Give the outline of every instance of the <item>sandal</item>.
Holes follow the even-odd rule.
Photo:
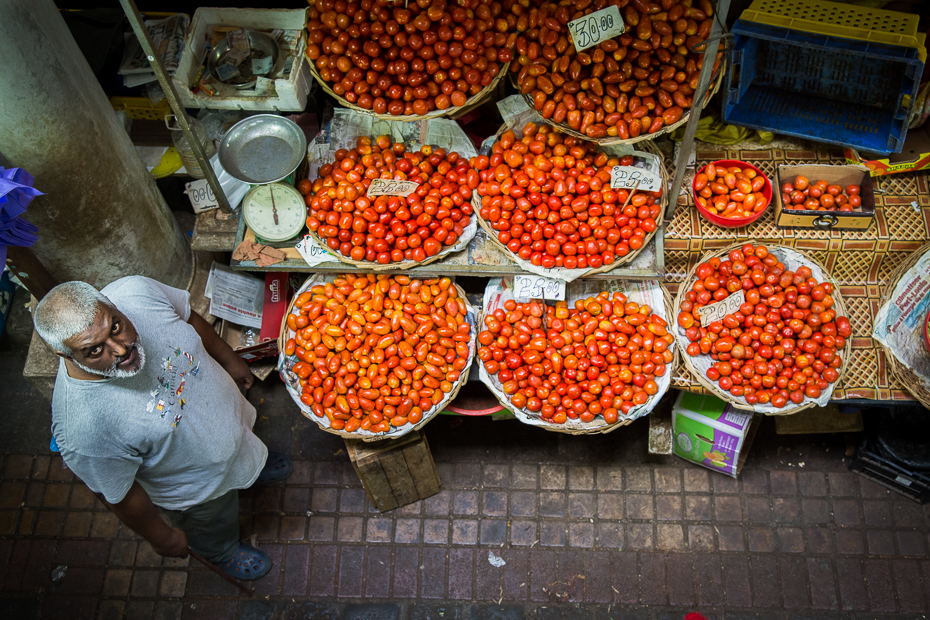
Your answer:
[[[272,561],[269,556],[258,549],[244,543],[240,543],[237,553],[228,561],[217,565],[227,574],[237,579],[247,581],[260,579],[268,573],[272,566]]]
[[[255,484],[271,484],[283,481],[289,477],[293,471],[293,464],[289,458],[283,454],[276,452],[269,451],[266,463],[256,480]]]

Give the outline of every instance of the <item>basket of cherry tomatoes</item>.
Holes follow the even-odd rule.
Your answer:
[[[655,234],[662,221],[667,198],[663,190],[651,192],[611,188],[611,171],[617,165],[649,165],[659,169],[663,185],[667,187],[667,174],[661,159],[651,144],[643,154],[610,155],[589,142],[565,134],[551,126],[528,123],[520,129],[503,128],[487,152],[470,160],[479,180],[473,200],[479,223],[491,241],[524,270],[568,281],[613,269],[634,259]]]
[[[516,85],[526,100],[545,119],[571,135],[604,144],[650,140],[675,129],[686,121],[692,106],[704,57],[702,45],[709,37],[715,9],[711,0],[664,0],[660,3],[638,0],[617,3],[627,32],[577,51],[576,45],[585,46],[585,41],[576,42],[570,32],[569,23],[605,8],[609,3],[581,0],[573,3],[547,1],[526,10],[522,4],[515,4],[512,9],[518,16],[515,28],[519,34],[515,41],[517,60],[510,67]],[[718,51],[705,101],[718,90],[724,73],[724,54]]]
[[[304,196],[308,211],[307,224],[310,235],[342,262],[375,271],[407,269],[432,263],[453,252],[463,250],[478,231],[473,213],[472,196],[478,185],[477,173],[470,168],[468,158],[456,152],[424,145],[415,151],[385,135],[376,138],[358,137],[355,148],[335,150],[332,161],[321,165],[317,179],[301,179],[297,188]],[[408,195],[368,195],[373,179],[413,181],[420,185]]]
[[[325,431],[345,437],[368,440],[397,437],[420,428],[453,400],[466,380],[475,353],[476,311],[466,301],[465,292],[449,278],[419,280],[400,275],[352,274],[341,276],[312,275],[294,296],[286,315],[279,341],[278,372],[303,415],[316,423]]]
[[[346,107],[387,120],[414,121],[463,113],[487,99],[508,69],[516,39],[516,17],[510,10],[511,0],[469,0],[455,4],[425,0],[404,3],[380,1],[311,0],[307,21],[308,39],[306,54],[311,72],[324,90]]]
[[[746,226],[761,218],[772,199],[772,186],[766,175],[753,165],[738,160],[721,160],[706,164],[695,176],[692,183],[694,200],[698,210],[705,218],[717,225],[725,228]]]
[[[737,407],[771,415],[793,414],[813,406],[825,406],[850,359],[852,329],[841,294],[824,267],[812,258],[786,246],[766,246],[750,242],[710,252],[689,272],[676,297],[676,333],[686,367],[705,388]]]
[[[573,283],[567,286],[567,302],[516,298],[510,279],[490,281],[484,295],[482,316],[479,321],[478,352],[481,379],[504,406],[511,410],[522,422],[548,430],[571,434],[608,433],[649,413],[668,390],[676,361],[676,351],[669,323],[671,298],[658,282],[611,282],[609,293],[597,282]]]

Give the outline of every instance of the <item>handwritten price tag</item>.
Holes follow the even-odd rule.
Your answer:
[[[707,305],[698,309],[698,312],[701,317],[701,325],[705,327],[716,321],[722,321],[724,317],[737,312],[742,304],[745,303],[745,295],[743,290],[740,290],[719,302]]]
[[[305,235],[301,241],[297,243],[296,248],[308,265],[313,266],[318,264],[335,260],[330,252],[322,247],[314,238],[309,235]]]
[[[383,196],[401,196],[406,197],[418,189],[419,184],[413,181],[380,179],[373,179],[366,194],[368,197]]]
[[[620,35],[625,32],[625,26],[618,7],[614,5],[569,22],[568,27],[577,52],[599,44],[603,41]]]
[[[644,169],[631,166],[615,166],[611,172],[611,188],[625,188],[629,189],[635,187],[637,190],[654,192],[662,190],[662,181],[661,176],[655,173]]]
[[[518,275],[514,277],[514,291],[515,297],[523,299],[542,299],[558,301],[565,300],[565,291],[566,285],[564,281],[556,280],[534,275],[530,276]]]
[[[208,182],[206,179],[201,179],[185,184],[185,192],[189,198],[195,213],[201,213],[213,209],[218,208],[218,203]]]

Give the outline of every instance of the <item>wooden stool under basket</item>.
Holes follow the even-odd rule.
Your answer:
[[[361,481],[371,503],[382,512],[398,508],[429,497],[440,491],[440,480],[425,435],[419,431],[413,431],[397,439],[387,439],[375,442],[345,439],[346,448],[353,466]]]

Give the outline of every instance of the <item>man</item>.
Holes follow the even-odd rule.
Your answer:
[[[98,291],[84,282],[70,282],[55,287],[37,306],[34,319],[37,332],[61,358],[53,398],[53,435],[69,468],[99,495],[124,524],[149,541],[156,553],[169,557],[186,557],[188,546],[238,579],[259,579],[271,569],[271,559],[261,551],[238,540],[238,489],[258,484],[282,481],[293,469],[288,457],[270,452],[251,431],[257,412],[240,392],[254,381],[247,365],[190,306],[188,293],[143,277],[125,277]],[[159,507],[175,527],[167,526],[155,507]]]

